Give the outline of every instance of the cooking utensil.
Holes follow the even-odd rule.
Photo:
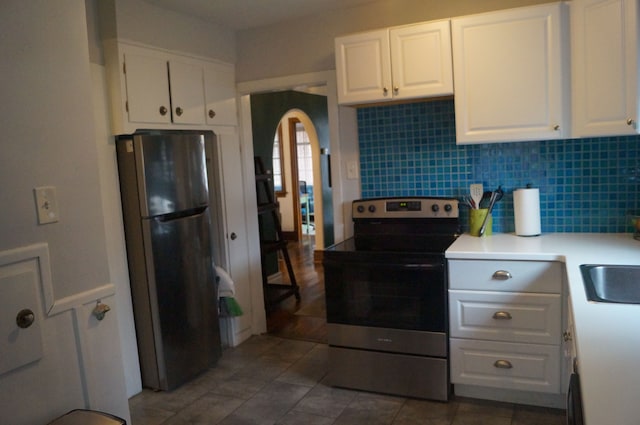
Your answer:
[[[479,236],[482,236],[484,234],[488,218],[492,212],[494,206],[497,201],[502,198],[504,193],[500,185],[497,190],[491,194],[490,202],[489,204],[487,213],[479,230]]]
[[[480,208],[480,202],[482,199],[484,190],[483,189],[483,185],[481,184],[471,184],[470,187],[470,193],[476,209]]]

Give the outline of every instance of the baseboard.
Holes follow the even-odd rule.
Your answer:
[[[566,409],[566,394],[554,394],[515,390],[483,387],[463,384],[454,384],[454,394],[458,396],[481,399],[528,405],[562,409]]]

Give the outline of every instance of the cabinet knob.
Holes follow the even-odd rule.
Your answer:
[[[570,331],[564,331],[563,334],[563,340],[566,342],[571,341],[573,339]]]
[[[627,124],[627,125],[631,126],[635,125],[635,120],[631,118],[629,118],[629,120],[628,118],[626,122]]]
[[[492,317],[497,320],[511,320],[512,318],[511,314],[509,312],[503,311],[498,311],[494,313]]]
[[[233,231],[230,235],[230,239],[232,240],[236,240],[237,238],[237,234],[234,232]]]
[[[165,116],[166,115],[168,111],[166,107],[164,106],[160,106],[159,110],[159,114],[160,112],[161,116]]]
[[[211,109],[209,109],[208,114],[209,118],[214,118],[216,115],[215,111]]]
[[[399,87],[395,86],[393,89],[394,93],[397,94],[398,94],[399,90]]]
[[[555,131],[559,131],[560,127],[560,126],[556,124],[555,126],[554,124],[553,130]]]
[[[29,309],[23,309],[18,312],[16,319],[16,323],[19,328],[25,329],[29,327],[34,323],[35,319],[35,314]]]
[[[388,89],[387,87],[383,87],[383,94],[386,96],[388,93]]]
[[[494,367],[504,369],[509,369],[513,368],[513,365],[507,360],[498,360],[494,362]]]
[[[182,108],[180,107],[176,107],[176,114],[177,116],[181,116],[183,113],[184,112]]]
[[[512,278],[512,277],[511,273],[505,270],[497,270],[492,276],[492,278],[498,280],[507,280]]]

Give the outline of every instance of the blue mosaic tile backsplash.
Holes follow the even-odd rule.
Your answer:
[[[627,212],[640,210],[640,136],[633,136],[471,145],[455,145],[455,116],[453,99],[427,102],[362,108],[358,109],[358,124],[361,170],[362,197],[413,196],[439,196],[460,198],[469,192],[469,184],[483,183],[485,190],[495,190],[501,184],[506,196],[495,206],[493,214],[493,232],[511,232],[515,230],[513,211],[513,190],[531,185],[540,189],[541,226],[543,232],[592,232],[613,233],[633,231]],[[468,208],[461,207],[461,220],[464,231],[468,230]]]

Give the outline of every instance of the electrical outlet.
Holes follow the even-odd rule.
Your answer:
[[[358,179],[358,165],[357,161],[353,160],[349,161],[347,161],[347,179],[353,180]]]
[[[56,188],[52,186],[45,187],[40,187],[34,188],[36,206],[39,224],[45,224],[57,222],[59,219],[59,214],[57,201]]]

